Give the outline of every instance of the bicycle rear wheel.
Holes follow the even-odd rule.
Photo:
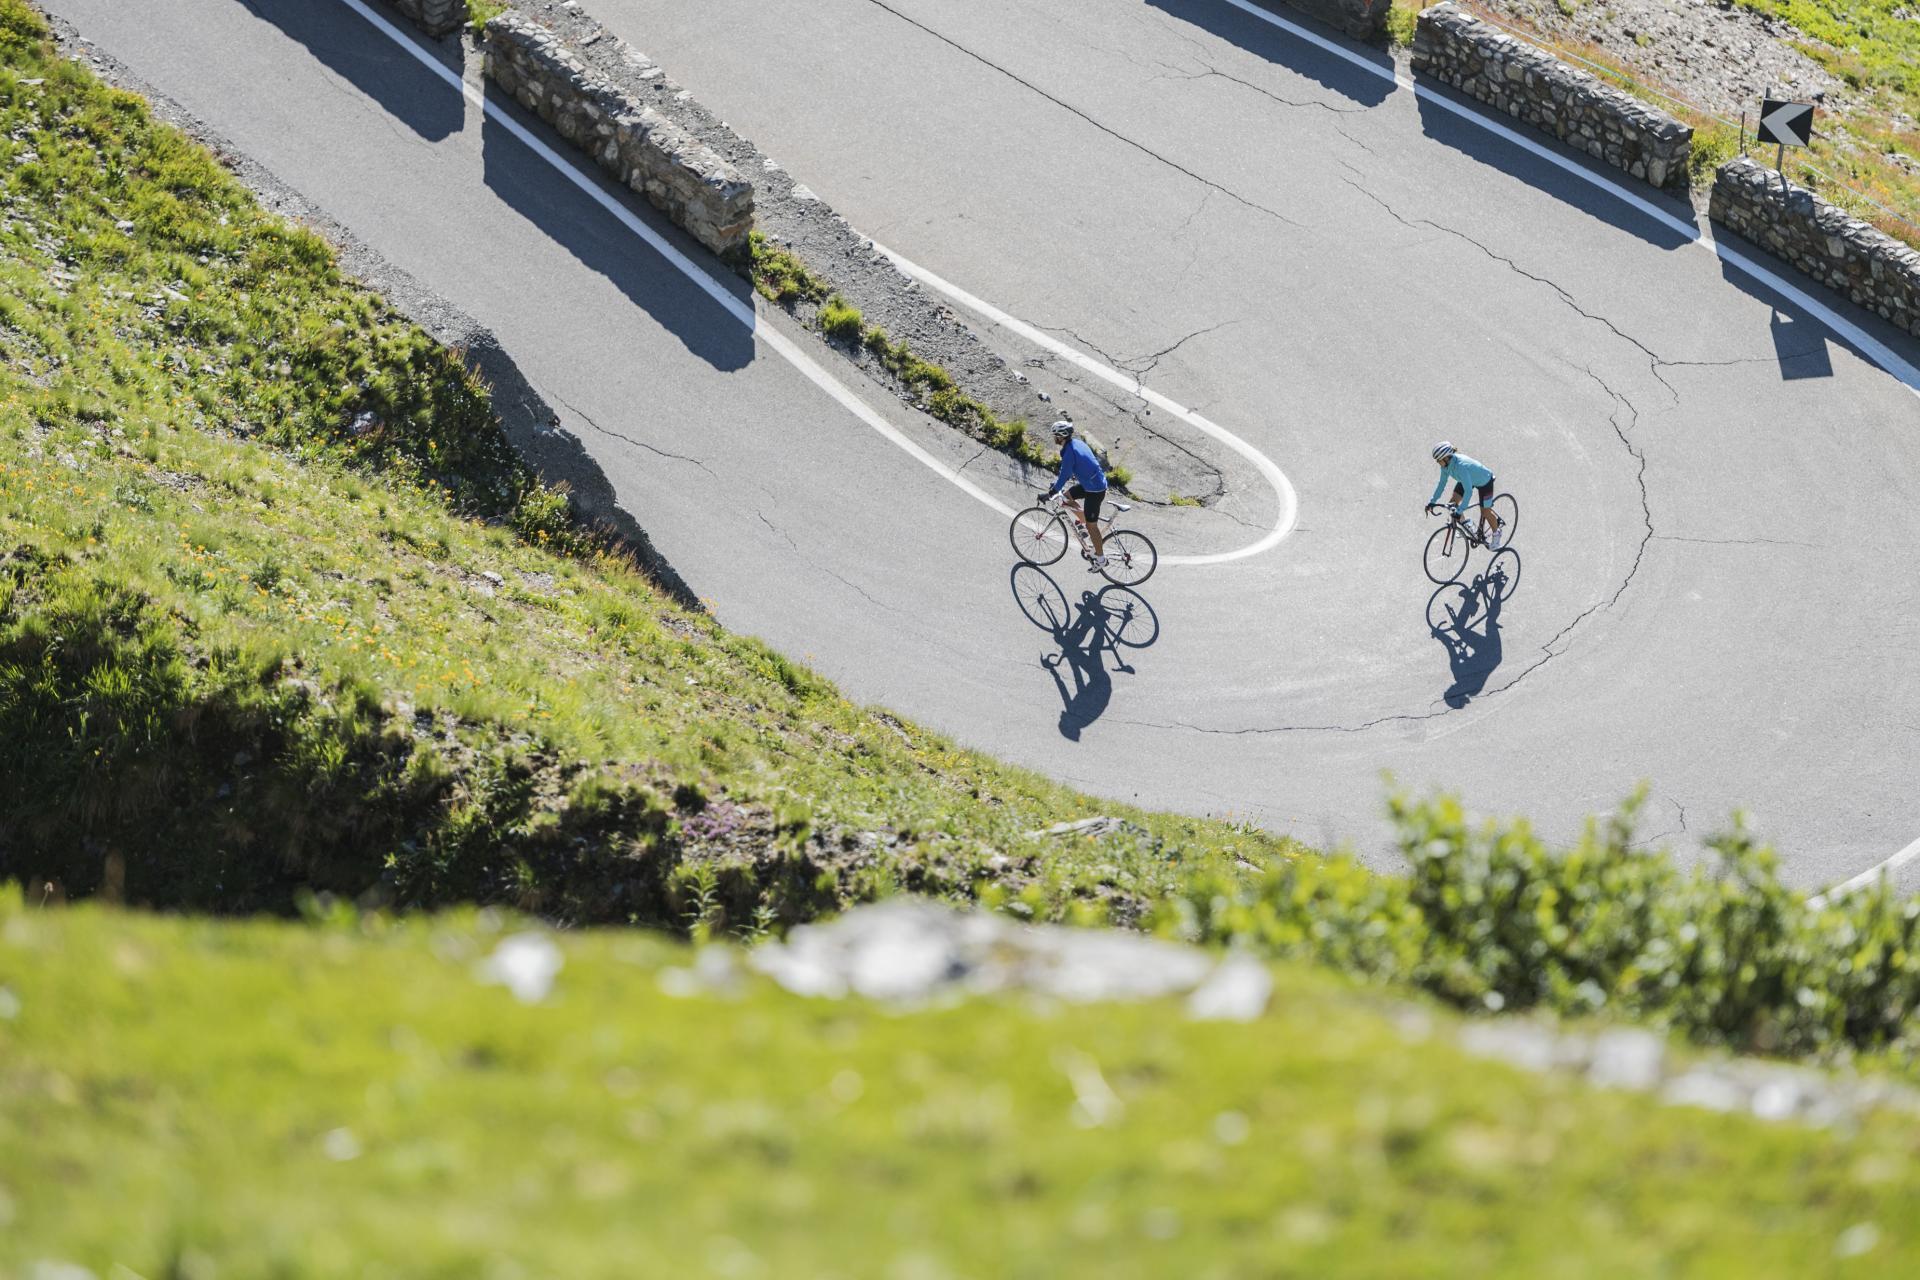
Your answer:
[[[1035,565],[1050,565],[1063,557],[1069,542],[1069,534],[1062,518],[1058,513],[1043,507],[1035,506],[1019,512],[1012,520],[1009,533],[1012,548],[1020,559]]]
[[[1495,496],[1489,504],[1494,514],[1498,518],[1501,534],[1500,547],[1505,547],[1511,545],[1518,526],[1518,515],[1517,502],[1512,495],[1504,492]]]
[[[1150,540],[1144,535],[1132,530],[1119,530],[1106,534],[1103,545],[1108,564],[1101,572],[1111,583],[1126,587],[1135,587],[1149,579],[1157,566],[1157,552]]]
[[[1457,579],[1467,563],[1471,547],[1465,532],[1448,523],[1435,530],[1427,542],[1423,557],[1425,572],[1431,581],[1444,585]]]

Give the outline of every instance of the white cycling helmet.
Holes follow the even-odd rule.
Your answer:
[[[1066,419],[1056,420],[1052,425],[1052,432],[1055,440],[1064,440],[1072,436],[1074,432],[1074,425]]]
[[[1432,456],[1434,460],[1443,464],[1449,460],[1456,452],[1454,445],[1446,441],[1441,441],[1432,448]]]

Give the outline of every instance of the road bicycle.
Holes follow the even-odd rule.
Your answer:
[[[1083,558],[1092,561],[1092,549],[1081,514],[1066,503],[1063,495],[1055,494],[1013,516],[1008,536],[1019,559],[1038,566],[1052,565],[1064,555],[1071,539],[1078,541]],[[1157,552],[1149,538],[1134,530],[1113,528],[1117,516],[1132,509],[1129,504],[1111,500],[1100,522],[1107,565],[1098,572],[1117,586],[1133,587],[1145,582],[1157,568]]]
[[[1443,585],[1455,581],[1468,563],[1473,547],[1488,545],[1478,532],[1478,518],[1468,521],[1456,504],[1435,504],[1428,507],[1429,514],[1446,514],[1446,523],[1429,536],[1424,553],[1424,569],[1430,580]],[[1518,522],[1517,502],[1509,493],[1499,493],[1487,502],[1498,521],[1501,550],[1512,545]]]

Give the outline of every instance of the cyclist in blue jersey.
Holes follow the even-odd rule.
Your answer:
[[[1464,513],[1475,506],[1479,508],[1479,535],[1494,551],[1499,549],[1503,535],[1498,516],[1489,505],[1494,494],[1494,475],[1485,465],[1457,451],[1451,442],[1442,441],[1433,448],[1432,456],[1442,471],[1425,509],[1430,513],[1438,509],[1441,495],[1450,480],[1455,484],[1450,501]],[[1471,503],[1464,501],[1469,494],[1474,495]]]
[[[1091,570],[1097,572],[1108,564],[1098,517],[1108,489],[1107,476],[1092,449],[1082,440],[1076,437],[1073,424],[1063,418],[1052,425],[1053,436],[1061,451],[1060,467],[1055,483],[1041,495],[1045,500],[1064,490],[1070,507],[1083,514],[1083,523],[1090,537],[1092,547]]]

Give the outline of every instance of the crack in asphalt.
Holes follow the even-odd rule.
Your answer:
[[[619,440],[664,458],[685,462],[696,466],[711,475],[715,474],[707,464],[700,459],[667,451],[645,441],[602,426],[592,417],[555,392],[548,391],[542,394],[550,395],[572,414],[587,424],[592,430],[607,437]]]
[[[1239,319],[1218,322],[1218,323],[1189,333],[1167,347],[1137,359],[1145,361],[1144,367],[1123,366],[1139,380],[1143,380],[1146,375],[1152,372],[1162,358],[1173,353],[1193,339],[1200,337],[1241,322]]]
[[[1182,74],[1162,74],[1150,77],[1148,81],[1159,80],[1175,80],[1194,81],[1212,78],[1220,78],[1250,90],[1279,104],[1291,108],[1316,108],[1335,115],[1363,114],[1366,109],[1358,106],[1340,107],[1316,99],[1296,100],[1285,97],[1252,82],[1219,70],[1203,59],[1197,59],[1206,70]]]
[[[1098,120],[1084,111],[1053,95],[1032,82],[881,0],[866,1],[1011,80],[1125,145],[1209,188],[1217,190],[1241,204],[1297,229],[1305,230],[1302,224],[1275,209],[1268,207],[1190,169]]]
[[[1349,133],[1343,126],[1336,124],[1334,129],[1348,142],[1371,155],[1378,157],[1379,153],[1372,148]]]
[[[1213,491],[1210,497],[1216,501],[1225,495],[1226,489],[1225,475],[1222,469],[1185,444],[1175,440],[1146,421],[1142,413],[1136,412],[1130,415],[1137,428],[1166,445],[1186,455],[1213,477]],[[1170,505],[1155,502],[1153,505]]]
[[[1208,188],[1203,191],[1200,199],[1194,209],[1171,235],[1177,236],[1186,231],[1198,216],[1205,208],[1214,193],[1213,188]]]
[[[797,554],[799,550],[797,543],[784,530],[777,526],[761,511],[755,510],[754,514],[768,530],[782,538]]]
[[[874,606],[895,613],[906,613],[907,611],[879,599],[835,570],[815,560],[806,554],[786,531],[778,526],[763,512],[756,509],[753,514],[773,533],[785,541],[799,559],[809,567],[834,579],[861,596]]]
[[[1722,539],[1687,537],[1672,535],[1653,535],[1653,540],[1710,545],[1751,546],[1765,545],[1770,546],[1786,546],[1820,550],[1820,545],[1808,542],[1762,538],[1732,539]]]
[[[1148,373],[1152,372],[1160,360],[1194,339],[1243,321],[1237,318],[1210,325],[1186,334],[1170,345],[1157,351],[1130,358],[1115,356],[1070,327],[1039,324],[1035,326],[1043,331],[1065,335],[1097,355],[1115,369],[1121,370],[1135,377],[1137,387]]]
[[[1527,270],[1512,259],[1496,252],[1467,233],[1430,219],[1409,219],[1384,199],[1360,183],[1347,178],[1341,180],[1374,202],[1402,225],[1411,228],[1425,227],[1456,238],[1474,247],[1489,259],[1501,263],[1517,274],[1554,292],[1565,305],[1584,318],[1605,327],[1616,337],[1634,347],[1647,359],[1650,372],[1677,404],[1680,398],[1677,389],[1663,376],[1662,369],[1671,364],[1643,342],[1622,330],[1607,317],[1588,310],[1565,288],[1549,278]]]
[[[956,469],[956,474],[963,472],[976,462],[990,450],[991,446],[983,445],[975,454],[970,457]]]

